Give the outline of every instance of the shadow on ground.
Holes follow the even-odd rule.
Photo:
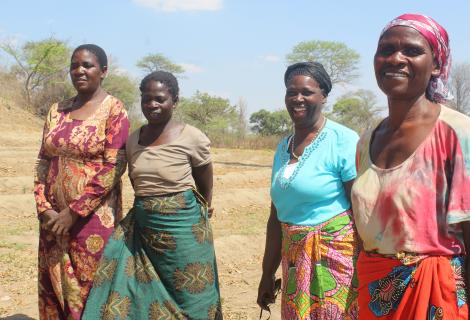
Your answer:
[[[22,314],[16,314],[14,315],[13,315],[2,318],[4,320],[35,320],[35,318],[32,318],[26,315]]]
[[[219,164],[236,166],[249,167],[255,167],[270,168],[273,166],[269,165],[251,164],[250,163],[234,162],[218,161],[214,161],[215,164]]]

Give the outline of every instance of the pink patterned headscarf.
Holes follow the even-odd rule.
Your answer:
[[[427,88],[427,95],[432,101],[441,102],[452,99],[452,97],[447,86],[447,81],[449,76],[451,61],[451,59],[448,34],[445,29],[434,20],[427,16],[419,14],[403,14],[394,19],[385,26],[381,33],[381,37],[386,31],[395,26],[405,26],[410,27],[416,30],[427,40],[431,47],[434,54],[434,57],[440,68],[440,72],[439,76],[431,78]]]

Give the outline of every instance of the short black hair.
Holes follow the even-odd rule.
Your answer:
[[[94,44],[83,44],[74,49],[74,50],[72,54],[72,58],[75,53],[79,51],[86,50],[94,54],[95,55],[102,70],[106,67],[108,66],[108,61],[107,56],[104,50],[100,47]]]
[[[143,78],[140,84],[139,88],[142,93],[145,89],[145,86],[151,81],[160,82],[168,87],[170,93],[171,93],[174,102],[178,100],[179,93],[179,89],[178,82],[176,78],[172,73],[164,71],[154,71]]]
[[[321,63],[315,62],[300,62],[289,65],[284,75],[284,80],[285,86],[291,80],[293,76],[300,75],[307,76],[312,78],[316,80],[325,97],[328,95],[332,88],[332,83],[330,77],[326,71]]]

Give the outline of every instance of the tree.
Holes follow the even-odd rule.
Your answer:
[[[451,102],[451,106],[455,108],[458,111],[465,113],[470,113],[470,63],[456,63],[452,68],[451,74],[450,85],[451,91],[454,96],[454,100]]]
[[[137,85],[134,80],[130,78],[127,74],[123,73],[112,73],[108,74],[103,83],[103,88],[110,94],[116,97],[122,101],[128,110],[132,105],[134,105],[138,98],[138,94]]]
[[[138,86],[135,79],[134,79],[125,71],[121,69],[115,57],[111,56],[108,59],[108,72],[102,84],[103,88],[110,94],[116,97],[122,101],[126,109],[131,126],[131,131],[135,130],[143,124],[144,118],[142,115],[137,103],[139,98],[139,93]]]
[[[51,88],[60,93],[60,87],[69,85],[66,80],[70,57],[70,49],[65,42],[52,38],[39,41],[30,41],[25,43],[21,48],[17,48],[10,43],[5,43],[0,45],[3,50],[14,59],[16,63],[12,70],[22,80],[24,93],[28,107],[34,104],[34,96],[37,91],[47,87]]]
[[[376,105],[377,98],[374,93],[368,90],[356,90],[358,91],[347,93],[340,97],[334,105],[331,113],[325,114],[330,118],[354,130],[359,133],[361,133],[376,126],[379,120],[379,115],[380,109]]]
[[[55,103],[69,98],[75,95],[76,92],[73,86],[67,78],[66,74],[61,81],[53,81],[47,82],[39,89],[34,92],[34,96],[32,100],[32,104],[36,114],[42,116],[46,116],[51,106]]]
[[[294,47],[291,53],[286,56],[287,62],[291,64],[304,61],[315,61],[321,63],[329,75],[333,83],[349,83],[357,77],[358,64],[361,56],[355,51],[347,47],[344,43],[339,42],[314,40],[310,41],[301,42]]]
[[[145,56],[137,62],[136,66],[145,72],[149,73],[160,70],[169,72],[175,74],[173,75],[178,75],[184,73],[185,71],[183,67],[179,65],[174,63],[162,54],[158,53],[156,54],[150,54]]]
[[[127,110],[128,110],[137,102],[139,95],[138,85],[134,79],[129,76],[126,72],[120,69],[116,59],[113,57],[108,58],[108,71],[107,75],[102,84],[103,88],[110,94],[116,97],[121,100],[124,104]]]
[[[290,132],[292,126],[289,114],[286,110],[280,110],[271,112],[264,109],[262,109],[252,114],[251,115],[249,121],[252,125],[252,130],[257,133],[264,136],[275,135],[284,135]]]
[[[247,106],[246,102],[244,98],[240,97],[240,98],[237,105],[237,119],[235,125],[235,129],[236,133],[239,138],[242,139],[246,136],[248,127],[247,122]]]
[[[207,134],[207,135],[223,133],[233,131],[237,120],[237,112],[235,107],[230,105],[229,100],[197,91],[191,98],[181,98],[176,109],[177,116],[187,123],[188,123],[198,128]]]

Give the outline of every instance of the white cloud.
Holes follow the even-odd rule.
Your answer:
[[[268,54],[269,55],[265,55],[261,57],[264,60],[268,62],[276,62],[280,61],[280,57],[276,55]]]
[[[222,9],[222,0],[133,0],[136,4],[154,9],[158,11],[168,12],[183,11],[216,11]]]
[[[185,63],[177,63],[186,71],[184,72],[193,73],[200,73],[204,71],[205,70],[201,67],[193,64]]]

